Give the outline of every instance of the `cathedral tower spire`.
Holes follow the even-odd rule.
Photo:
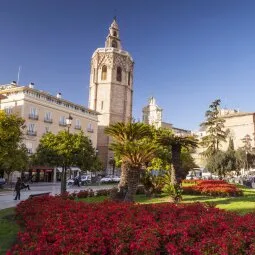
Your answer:
[[[105,46],[104,48],[99,48],[93,53],[91,61],[90,86],[89,99],[89,108],[97,111],[101,114],[98,117],[98,144],[99,156],[104,164],[105,168],[109,167],[108,163],[112,153],[109,149],[109,143],[110,145],[109,137],[104,134],[104,129],[111,124],[118,122],[127,122],[131,121],[132,117],[133,84],[133,73],[134,63],[130,53],[122,49],[119,34],[119,28],[115,17],[109,29],[109,33],[106,39]]]
[[[109,33],[106,39],[105,46],[106,48],[111,47],[119,49],[122,49],[121,45],[121,41],[119,35],[119,30],[116,18],[116,16],[115,16],[113,21],[109,29]]]

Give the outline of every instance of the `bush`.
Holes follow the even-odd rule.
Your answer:
[[[109,196],[111,191],[111,189],[104,189],[96,191],[96,196]]]
[[[255,254],[255,214],[249,214],[242,216],[203,204],[178,204],[166,203],[160,204],[138,205],[131,203],[123,203],[107,202],[91,204],[69,200],[65,200],[60,197],[39,197],[31,200],[22,201],[16,208],[16,212],[24,227],[20,233],[18,242],[8,254],[31,255],[54,254],[95,254],[119,255],[123,254],[146,255],[161,254],[184,255],[207,255],[211,254],[218,255],[228,254],[235,255]]]

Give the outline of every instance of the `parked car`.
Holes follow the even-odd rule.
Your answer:
[[[91,182],[91,176],[89,175],[82,175],[81,178],[81,185],[90,184]]]
[[[6,182],[5,178],[0,178],[0,186],[4,185]]]
[[[120,177],[116,176],[108,175],[110,176],[103,177],[100,181],[100,183],[116,183],[120,181]]]

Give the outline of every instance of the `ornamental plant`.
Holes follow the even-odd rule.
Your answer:
[[[243,194],[242,190],[237,187],[236,185],[232,184],[228,184],[227,182],[220,180],[198,180],[195,185],[183,187],[183,193],[186,194],[195,194],[199,195],[216,196],[224,197],[235,196],[243,196]]]
[[[165,255],[169,254],[176,255],[221,255],[225,254],[238,255],[255,255],[255,214],[253,213],[242,216],[207,205],[198,203],[188,204],[178,204],[168,203],[143,205],[131,203],[125,203],[105,202],[92,204],[64,199],[60,197],[48,197],[35,198],[21,202],[16,209],[17,217],[22,230],[18,236],[18,243],[6,254],[21,255],[66,254],[117,255],[127,254],[142,255],[152,255],[156,254]]]

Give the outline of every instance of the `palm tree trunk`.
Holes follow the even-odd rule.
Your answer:
[[[128,188],[127,177],[127,170],[128,170],[127,166],[125,162],[123,162],[121,166],[121,172],[120,181],[118,185],[118,190],[119,192],[124,194],[123,199],[124,199],[126,193]]]
[[[181,157],[180,159],[181,151],[181,145],[179,144],[175,144],[173,145],[172,146],[172,162],[173,168],[172,166],[172,171],[174,175],[174,176],[175,177],[171,176],[171,180],[171,181],[174,180],[174,179],[172,179],[173,178],[175,178],[175,181],[176,184],[176,179],[180,177],[181,167]],[[174,184],[173,182],[172,184]]]
[[[134,196],[136,193],[137,187],[139,183],[140,171],[140,169],[138,168],[129,168],[127,171],[127,178],[128,190],[127,192],[124,200],[126,201],[133,202],[134,200]]]
[[[173,164],[171,164],[171,184],[174,185],[177,183],[176,177],[176,173],[175,168]]]

